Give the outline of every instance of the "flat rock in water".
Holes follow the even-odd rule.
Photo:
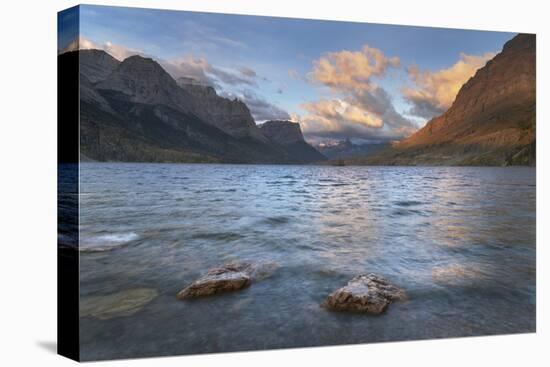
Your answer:
[[[206,275],[200,278],[184,289],[177,294],[177,299],[185,299],[202,297],[224,292],[228,292],[240,290],[247,287],[251,284],[254,268],[251,263],[244,262],[242,263],[230,263],[218,268],[210,269]]]
[[[128,316],[133,314],[140,310],[147,304],[157,297],[158,293],[155,289],[147,288],[138,288],[121,291],[117,293],[101,296],[95,296],[83,298],[80,303],[80,317],[90,316],[101,320],[105,320],[117,317]]]
[[[372,274],[363,274],[355,277],[349,281],[347,285],[331,293],[323,303],[322,306],[331,310],[375,314],[380,314],[385,311],[390,303],[394,301],[405,300],[406,296],[405,292],[401,289],[393,285],[383,278],[371,273]]]

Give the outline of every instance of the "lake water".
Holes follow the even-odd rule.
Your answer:
[[[366,167],[83,163],[81,167],[80,185],[81,357],[85,360],[297,347],[528,332],[535,330],[535,168],[469,168]],[[406,290],[409,301],[391,304],[386,313],[378,316],[329,312],[319,306],[328,294],[358,274],[373,271]],[[274,263],[278,266],[272,275],[242,291],[193,301],[179,301],[175,294],[212,267],[240,260]],[[144,289],[146,300],[121,313],[109,308],[135,290],[140,298]]]

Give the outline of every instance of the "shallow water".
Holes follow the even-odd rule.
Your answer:
[[[535,331],[535,170],[531,168],[458,168],[286,166],[84,163],[80,172],[81,304],[89,308],[95,303],[107,307],[117,294],[138,293],[139,304],[124,305],[125,313],[107,312],[108,317],[93,317],[93,310],[81,316],[81,356],[83,360],[262,349],[527,332]],[[373,271],[407,290],[408,302],[392,304],[384,315],[372,316],[328,312],[318,306],[331,291],[345,284],[352,276]],[[278,262],[276,273],[243,291],[194,301],[178,301],[176,293],[209,269],[234,260]]]

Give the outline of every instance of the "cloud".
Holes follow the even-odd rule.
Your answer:
[[[176,79],[180,77],[186,77],[194,79],[202,84],[213,86],[217,83],[212,76],[207,72],[211,67],[207,60],[204,58],[196,58],[191,55],[188,55],[181,58],[160,62],[164,69]]]
[[[243,101],[249,108],[253,116],[256,121],[277,120],[287,120],[291,118],[288,112],[277,106],[269,102],[263,98],[257,95],[251,91],[245,91],[243,94]]]
[[[343,100],[337,99],[327,100],[325,99],[314,102],[304,103],[300,106],[305,110],[309,112],[310,117],[315,116],[316,120],[323,121],[329,126],[337,128],[336,124],[346,123],[368,127],[379,128],[383,126],[382,120],[377,116],[356,106],[350,104]],[[306,121],[313,121],[310,119]]]
[[[310,139],[321,138],[343,139],[352,137],[366,140],[383,141],[396,140],[408,135],[415,131],[415,127],[407,120],[403,121],[401,116],[392,109],[388,109],[381,114],[377,114],[365,109],[358,103],[352,104],[348,101],[336,98],[337,99],[324,99],[314,102],[305,102],[300,107],[307,112],[303,117],[294,114],[293,118],[299,121],[305,136]]]
[[[257,84],[256,79],[255,81],[256,75],[253,70],[249,69],[254,75],[252,76],[240,73],[240,74],[230,70],[226,70],[210,66],[208,72],[210,73],[224,83],[232,86],[239,85],[243,85],[256,86]]]
[[[414,123],[397,112],[393,104],[392,98],[386,90],[380,87],[376,87],[371,90],[354,93],[349,97],[352,103],[367,111],[380,117],[388,128],[392,129],[397,133],[397,137],[403,137],[408,135],[416,130],[416,127]]]
[[[298,72],[294,69],[289,69],[288,71],[288,75],[292,78],[297,80],[301,80],[301,78]]]
[[[242,75],[243,75],[250,78],[254,78],[257,76],[256,72],[252,69],[248,67],[244,66],[239,67],[239,69]]]
[[[218,30],[203,23],[188,19],[187,20],[173,24],[166,25],[172,30],[168,33],[175,35],[170,38],[170,42],[176,42],[181,44],[182,48],[201,53],[201,54],[210,50],[216,50],[228,48],[233,50],[238,49],[242,50],[248,48],[246,44],[239,40],[233,39],[226,35],[220,34]],[[186,35],[183,38],[176,35]]]
[[[269,102],[257,94],[253,90],[245,89],[236,93],[230,92],[226,92],[222,93],[222,96],[232,99],[237,98],[244,102],[249,109],[255,121],[260,122],[270,120],[289,120],[290,116],[288,112],[281,108]]]
[[[496,53],[488,52],[482,55],[469,55],[461,53],[460,58],[455,64],[447,68],[436,71],[423,71],[415,67],[409,67],[407,71],[410,78],[415,87],[406,87],[402,89],[403,94],[405,98],[412,106],[409,114],[429,119],[444,112],[451,106],[458,92],[464,83],[480,68],[490,59],[494,57]]]
[[[314,102],[305,102],[299,107],[307,113],[299,119],[305,135],[311,138],[319,137],[330,138],[346,138],[351,137],[369,140],[391,140],[400,139],[409,135],[416,130],[416,126],[409,120],[395,110],[391,96],[375,82],[384,77],[389,68],[397,68],[401,65],[398,57],[388,57],[380,50],[364,45],[360,51],[350,51],[346,50],[326,53],[319,59],[313,62],[313,70],[307,75],[310,83],[327,87],[333,95],[329,99],[325,98]]]
[[[66,52],[71,51],[89,49],[96,49],[103,50],[108,53],[112,56],[120,61],[124,60],[128,57],[135,55],[145,55],[144,53],[138,50],[132,49],[124,46],[118,45],[108,41],[102,44],[97,43],[90,40],[82,36],[80,36],[73,41],[61,52]]]
[[[136,55],[144,55],[144,53],[140,51],[124,47],[124,46],[114,44],[110,42],[106,42],[103,46],[104,50],[115,58],[122,61],[123,60],[131,56]]]
[[[180,58],[163,61],[161,63],[168,73],[172,75],[176,79],[180,77],[190,77],[202,83],[213,86],[219,89],[222,89],[221,83],[230,86],[257,86],[257,75],[254,70],[246,66],[242,66],[235,70],[216,67],[209,63],[207,59],[202,57],[196,57],[192,55],[187,55]]]
[[[81,36],[79,36],[73,40],[68,44],[66,48],[61,51],[62,53],[65,52],[75,51],[81,49],[98,49],[101,47]]]
[[[309,75],[309,79],[315,83],[319,83],[337,91],[353,89],[358,91],[372,88],[371,82],[371,78],[383,76],[386,71],[389,67],[399,67],[401,61],[396,57],[387,57],[378,49],[364,45],[360,51],[351,51],[345,50],[337,52],[330,52],[314,62],[314,66],[312,71]]]

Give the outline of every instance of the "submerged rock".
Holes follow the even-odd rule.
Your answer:
[[[262,261],[250,265],[249,269],[249,273],[253,281],[259,281],[267,278],[271,276],[279,268],[279,264],[275,262],[267,261]]]
[[[95,296],[82,299],[80,303],[80,317],[90,316],[101,320],[105,320],[117,317],[128,316],[133,314],[140,310],[147,304],[157,297],[158,293],[155,289],[147,288],[136,288],[115,293],[103,296]]]
[[[380,314],[385,311],[389,304],[394,301],[405,300],[406,296],[405,291],[393,285],[383,278],[371,273],[357,276],[350,280],[347,285],[331,293],[323,303],[322,306],[332,310],[374,314]]]
[[[250,285],[252,277],[251,276],[252,265],[249,263],[231,263],[220,267],[209,270],[207,274],[192,283],[177,294],[178,299],[198,298],[224,292],[236,291],[247,287]]]
[[[243,289],[249,286],[252,282],[264,279],[272,275],[274,271],[279,267],[275,262],[261,262],[257,263],[245,262],[239,262],[237,263],[230,263],[220,267],[209,270],[207,274],[192,283],[177,294],[178,299],[184,299],[197,298],[227,292],[235,291]]]

